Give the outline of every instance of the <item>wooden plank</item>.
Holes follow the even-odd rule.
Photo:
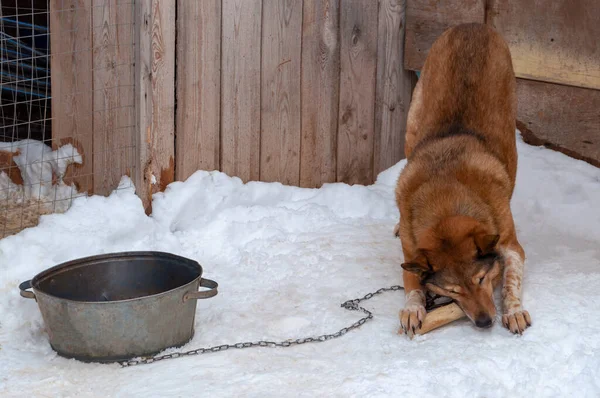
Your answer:
[[[133,6],[129,3],[123,3],[116,0],[96,0],[92,9],[93,37],[93,82],[94,86],[93,97],[94,184],[94,193],[104,195],[108,194],[117,187],[122,176],[132,172],[133,160],[126,148],[132,148],[135,121],[134,116],[134,90],[117,90],[116,87],[133,85],[134,42],[133,29]]]
[[[339,26],[339,0],[304,0],[302,36],[302,109],[301,120],[302,124],[300,174],[300,187],[320,187],[323,183],[336,182],[339,91],[340,49],[338,36]]]
[[[376,70],[378,17],[378,2],[366,2],[359,0],[342,0],[340,7],[340,39],[341,37],[339,127],[337,153],[337,181],[353,184],[370,184],[373,180],[373,155],[374,121]]]
[[[407,0],[406,13],[406,32],[404,62],[405,69],[420,70],[434,41],[448,28],[457,24],[473,22],[485,23],[485,0]]]
[[[535,145],[543,145],[562,152],[568,155],[588,162],[600,168],[600,91],[521,79],[517,79],[517,93],[518,99],[517,126],[522,133],[525,141]]]
[[[262,4],[261,0],[222,0],[222,47],[221,68],[222,72],[221,91],[221,170],[227,174],[237,176],[246,181],[260,179],[260,106],[261,8]]]
[[[221,14],[221,0],[206,0],[200,1],[178,0],[177,7],[177,91],[176,138],[176,180],[185,180],[197,170],[217,170],[220,166],[220,88]]]
[[[175,100],[174,96],[175,54],[175,34],[176,18],[174,1],[147,0],[136,0],[136,22],[139,46],[136,56],[136,105],[138,130],[136,134],[137,163],[136,174],[136,189],[143,202],[147,213],[151,211],[151,195],[162,190],[174,179],[174,138],[175,116],[174,110]]]
[[[600,46],[598,42],[600,35],[600,0],[528,0],[502,1],[494,0],[490,4],[486,22],[496,29],[507,41],[511,51],[515,72],[518,77],[590,88],[600,89]]]
[[[375,112],[374,161],[374,170],[375,176],[382,171],[394,165],[404,157],[404,141],[406,130],[407,116],[413,89],[416,79],[414,72],[405,70],[403,66],[404,48],[405,16],[406,0],[381,0],[379,7],[379,22],[377,66],[377,82]]]
[[[298,185],[300,172],[301,106],[300,72],[301,66],[302,15],[303,11],[302,2],[294,0],[263,0],[261,80],[261,122],[260,177],[261,181],[276,181],[291,185]]]
[[[50,18],[51,70],[55,72],[51,74],[52,96],[52,144],[55,149],[70,142],[83,157],[83,164],[70,166],[65,177],[66,184],[74,182],[80,192],[93,193],[94,182],[93,143],[92,127],[93,121],[93,109],[92,42],[92,27],[90,23],[92,12],[91,2],[87,0],[50,0],[49,4]]]

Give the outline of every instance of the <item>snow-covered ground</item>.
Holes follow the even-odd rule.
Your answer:
[[[600,396],[600,170],[558,153],[519,142],[520,163],[513,207],[520,239],[528,255],[524,283],[524,306],[532,314],[533,326],[520,337],[511,335],[497,323],[491,330],[477,331],[466,321],[459,321],[411,341],[397,334],[398,312],[404,301],[402,292],[388,292],[364,304],[376,314],[374,320],[337,340],[288,348],[251,348],[178,359],[124,369],[116,365],[85,364],[59,357],[49,347],[36,302],[19,297],[17,284],[52,265],[83,256],[125,250],[164,250],[196,259],[203,265],[206,277],[219,281],[219,296],[198,303],[195,337],[183,350],[219,344],[265,339],[280,340],[336,331],[360,318],[360,314],[339,308],[341,302],[401,281],[401,248],[392,231],[398,215],[393,196],[394,184],[403,162],[381,174],[374,186],[327,185],[320,189],[304,189],[264,183],[245,183],[220,173],[197,172],[184,183],[172,183],[164,194],[155,195],[153,217],[147,217],[131,188],[119,189],[109,197],[79,198],[66,214],[44,216],[39,226],[0,241],[0,397],[80,397],[147,396],[157,397],[230,396],[268,397],[297,396],[410,396],[491,397]]]

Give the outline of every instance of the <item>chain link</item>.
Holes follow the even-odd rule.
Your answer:
[[[368,300],[375,296],[387,291],[395,291],[403,289],[403,286],[395,285],[390,287],[380,289],[374,292],[366,294],[364,297],[346,301],[340,305],[341,307],[351,311],[360,311],[366,315],[349,326],[345,327],[334,333],[321,335],[320,336],[291,339],[279,342],[261,340],[256,342],[243,342],[232,344],[227,344],[206,348],[200,348],[184,352],[179,352],[158,356],[129,360],[121,363],[121,367],[127,367],[157,362],[163,360],[203,354],[228,350],[229,348],[241,349],[253,347],[287,347],[309,343],[318,343],[341,337],[350,331],[358,328],[373,318],[373,314],[368,310],[358,305],[363,301]]]

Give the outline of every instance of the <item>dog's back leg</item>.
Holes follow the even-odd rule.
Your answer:
[[[422,83],[423,75],[422,73],[420,79],[418,80],[414,90],[413,90],[411,102],[407,118],[407,126],[405,138],[405,157],[408,159],[418,140],[418,132],[419,130],[418,121],[423,119],[421,114],[423,105],[422,94]]]

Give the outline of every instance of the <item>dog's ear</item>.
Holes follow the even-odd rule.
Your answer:
[[[499,240],[499,235],[495,234],[488,234],[484,232],[479,232],[474,235],[474,240],[477,248],[480,255],[485,255],[490,253],[494,251]]]
[[[402,268],[406,271],[416,274],[421,280],[432,272],[432,270],[427,260],[426,256],[424,252],[420,250],[416,257],[411,260],[411,261],[401,264]]]

